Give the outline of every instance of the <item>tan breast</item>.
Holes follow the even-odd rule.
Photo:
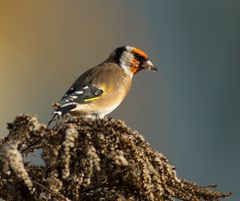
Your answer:
[[[102,95],[97,99],[84,104],[79,104],[71,113],[74,115],[89,115],[93,114],[102,117],[108,114],[114,110],[121,103],[128,93],[131,86],[131,78],[124,71],[124,70],[114,63],[105,63],[92,69],[85,78],[81,84],[82,85],[88,84],[92,84],[104,91]],[[93,78],[92,73],[94,76]]]

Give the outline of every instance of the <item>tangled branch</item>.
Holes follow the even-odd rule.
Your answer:
[[[16,118],[14,122],[8,125],[9,135],[0,141],[0,197],[5,200],[9,201],[16,200],[31,200],[46,201],[51,200],[96,201],[100,200],[111,201],[121,200],[132,201],[171,201],[175,198],[192,201],[209,200],[218,200],[230,196],[230,193],[217,192],[213,190],[213,186],[200,186],[194,183],[181,178],[177,177],[175,167],[170,165],[166,157],[152,148],[137,131],[133,131],[122,121],[108,118],[93,120],[78,118],[68,120],[52,129],[47,127],[39,122],[36,117],[32,117],[28,115],[21,115]],[[25,162],[23,158],[31,152],[36,150],[41,150],[44,163],[41,167]]]

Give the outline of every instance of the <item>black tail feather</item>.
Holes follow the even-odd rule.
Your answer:
[[[60,116],[58,114],[54,114],[50,121],[48,122],[47,127],[49,127],[52,122],[55,118],[56,116]]]
[[[70,111],[76,107],[76,104],[71,104],[69,105],[65,105],[64,107],[64,105],[61,107],[57,109],[53,112],[54,114],[51,120],[48,122],[47,126],[48,128],[51,123],[52,123],[56,116],[58,116],[58,119],[61,115],[62,116],[66,114]]]

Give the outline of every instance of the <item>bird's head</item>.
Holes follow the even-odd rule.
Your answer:
[[[132,76],[138,72],[143,69],[151,71],[157,71],[157,69],[152,63],[149,59],[147,54],[145,52],[138,48],[127,46],[123,46],[114,50],[114,51],[111,55],[121,68],[123,68],[126,73]]]

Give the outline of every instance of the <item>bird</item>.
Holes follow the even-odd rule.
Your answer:
[[[129,46],[127,45],[116,48],[107,59],[98,65],[89,69],[78,77],[77,79],[67,91],[63,97],[54,105],[53,117],[48,124],[49,126],[56,116],[61,117],[66,114],[70,114],[73,116],[80,116],[93,119],[99,118],[103,118],[117,108],[127,95],[131,86],[133,76],[137,74],[140,70],[156,71],[158,70],[149,59],[148,55],[144,51],[139,48]]]

